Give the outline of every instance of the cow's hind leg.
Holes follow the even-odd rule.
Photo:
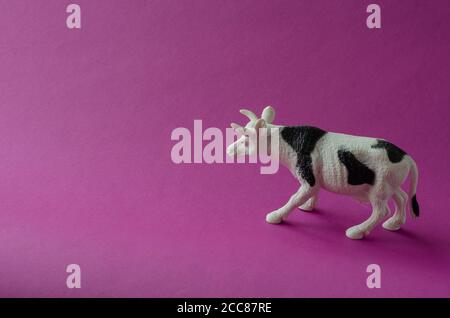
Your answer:
[[[406,221],[406,205],[408,197],[406,193],[399,187],[393,194],[393,199],[395,203],[396,209],[393,216],[386,221],[382,225],[386,230],[395,231],[399,229]]]
[[[300,210],[305,211],[313,211],[317,203],[318,197],[317,193],[303,204],[298,207]]]
[[[372,214],[367,220],[362,223],[347,229],[346,236],[351,239],[361,239],[365,236],[369,234],[370,232],[379,222],[383,218],[389,213],[389,209],[387,205],[387,200],[375,199],[371,200],[372,206]]]

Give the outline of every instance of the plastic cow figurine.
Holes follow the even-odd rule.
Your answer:
[[[285,205],[266,215],[266,222],[276,224],[287,218],[294,209],[298,207],[302,210],[312,211],[317,202],[317,196],[320,188],[336,193],[351,196],[362,202],[369,202],[372,207],[372,212],[369,218],[362,223],[349,228],[346,232],[346,236],[351,239],[360,239],[369,234],[374,227],[389,214],[388,200],[393,198],[396,208],[394,214],[382,224],[384,228],[391,231],[397,230],[406,222],[406,204],[410,202],[411,215],[415,217],[419,216],[419,207],[416,197],[416,190],[418,178],[418,172],[416,164],[413,159],[402,150],[386,140],[328,132],[316,127],[306,126],[281,126],[272,124],[275,116],[275,111],[270,105],[264,109],[260,118],[247,109],[239,111],[250,119],[245,128],[233,123],[232,127],[243,135],[226,149],[229,156],[251,155],[258,147],[249,147],[245,131],[256,131],[258,139],[262,128],[274,128],[278,130],[278,134],[270,133],[271,129],[265,131],[270,142],[271,135],[278,135],[279,141],[279,161],[286,166],[299,181],[301,185],[297,192],[293,194]],[[409,196],[400,187],[411,172]]]

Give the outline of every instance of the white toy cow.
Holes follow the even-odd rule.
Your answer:
[[[258,137],[262,129],[269,128],[277,129],[278,134],[270,134],[271,129],[265,131],[270,141],[271,135],[277,135],[279,139],[279,157],[281,163],[286,166],[301,183],[300,187],[284,206],[266,215],[266,221],[274,224],[282,222],[297,207],[303,210],[312,211],[317,201],[317,197],[320,187],[335,193],[349,195],[363,202],[370,202],[372,209],[372,215],[365,221],[346,230],[346,236],[351,239],[361,239],[366,235],[384,218],[389,214],[388,201],[391,197],[395,201],[396,210],[392,217],[383,223],[384,228],[391,231],[398,230],[406,220],[406,207],[408,200],[408,195],[400,188],[410,172],[411,178],[409,193],[411,200],[411,215],[415,217],[419,216],[419,207],[416,198],[416,190],[418,178],[418,171],[414,160],[401,149],[385,140],[328,132],[318,128],[307,126],[280,126],[272,124],[275,114],[274,110],[270,105],[264,109],[260,118],[250,111],[244,110],[239,111],[250,119],[245,128],[233,123],[232,127],[243,135],[226,149],[229,156],[251,155],[258,147],[249,147],[248,136],[245,132],[255,129]]]

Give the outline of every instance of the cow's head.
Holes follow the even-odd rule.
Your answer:
[[[241,126],[232,122],[231,126],[236,132],[238,136],[238,140],[228,146],[227,151],[228,156],[235,156],[233,155],[242,156],[247,155],[251,156],[255,154],[258,150],[259,128],[266,128],[269,123],[270,125],[273,121],[275,116],[275,111],[272,106],[268,106],[264,108],[260,119],[254,113],[250,111],[245,109],[241,109],[240,113],[246,116],[250,120],[245,126]]]

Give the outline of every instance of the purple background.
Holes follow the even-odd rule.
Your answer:
[[[366,26],[366,6],[373,1],[294,1],[192,0],[74,1],[82,7],[82,30],[68,30],[65,25],[67,0],[12,1],[0,0],[0,296],[219,296],[303,297],[308,296],[450,296],[450,214],[448,209],[449,159],[450,1],[374,1],[382,6],[382,30],[369,30]],[[170,159],[171,131],[177,127],[193,128],[193,119],[202,119],[205,127],[228,127],[230,122],[245,122],[237,110],[243,106],[259,112],[268,104],[277,109],[276,124],[313,124],[327,130],[386,138],[403,148],[417,160],[421,176],[417,194],[423,215],[417,220],[411,220],[396,234],[377,227],[365,241],[353,241],[345,238],[345,229],[366,219],[371,210],[347,197],[322,192],[317,213],[294,212],[286,224],[276,226],[264,223],[266,213],[281,206],[297,188],[297,183],[284,167],[275,175],[260,175],[258,165],[174,165]],[[82,289],[70,291],[65,285],[67,264],[78,263],[82,269]],[[366,287],[366,267],[373,262],[382,266],[382,289],[371,290]]]

